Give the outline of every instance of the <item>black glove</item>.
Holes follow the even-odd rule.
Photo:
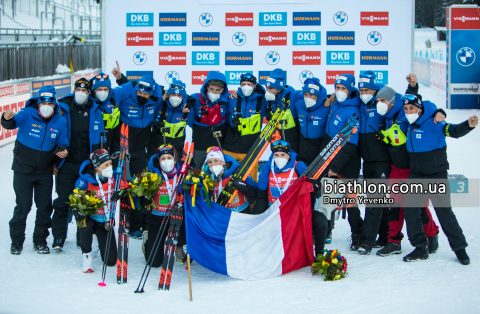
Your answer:
[[[153,198],[149,200],[148,198],[144,197],[140,197],[140,209],[142,213],[147,214],[150,212],[150,211],[146,209],[154,202]]]
[[[307,181],[311,183],[312,183],[314,191],[313,193],[312,193],[315,198],[320,198],[321,196],[321,182],[318,180],[312,178],[308,178]]]
[[[250,198],[256,198],[256,190],[254,187],[247,185],[244,181],[239,178],[235,178],[232,184],[238,191]]]
[[[53,153],[55,155],[59,152],[63,151],[67,148],[64,146],[60,146],[62,145],[58,146],[57,146]]]
[[[112,193],[111,199],[112,201],[116,201],[124,198],[128,195],[126,190],[119,190]]]
[[[86,219],[86,217],[85,216],[81,214],[79,210],[73,210],[72,212],[74,216],[76,221],[79,222],[80,222]]]

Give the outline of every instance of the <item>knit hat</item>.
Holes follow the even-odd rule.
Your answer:
[[[55,88],[53,86],[49,85],[42,87],[39,92],[38,104],[42,103],[43,102],[51,102],[55,104],[56,94]]]
[[[396,95],[396,91],[392,88],[388,86],[384,86],[377,94],[377,99],[379,98],[383,98],[387,100],[391,103],[394,103],[395,101]]]
[[[374,90],[378,90],[378,87],[376,83],[376,77],[373,71],[367,71],[360,75],[359,83],[358,84],[358,88],[366,88]]]
[[[90,158],[95,168],[97,168],[102,164],[108,161],[109,160],[111,160],[110,156],[107,150],[103,149],[99,149],[94,153],[91,154],[91,158]]]
[[[287,141],[281,140],[277,140],[271,144],[271,149],[272,153],[279,152],[284,152],[290,155],[290,145]]]
[[[355,85],[355,78],[353,75],[349,74],[340,74],[342,75],[338,76],[335,82],[335,88],[337,84],[345,85],[344,86],[346,87],[350,94],[356,90]]]
[[[170,85],[169,84],[169,88],[167,91],[168,95],[173,94],[181,94],[186,102],[187,95],[186,90],[186,84],[184,83],[180,80],[174,79]]]
[[[322,88],[320,83],[320,79],[313,77],[306,80],[305,79],[305,83],[303,87],[303,92],[306,93],[314,94],[315,96],[320,97]]]
[[[174,158],[176,158],[175,150],[174,149],[172,145],[168,144],[163,144],[158,147],[158,154],[159,158],[163,155],[169,154],[170,155]]]
[[[144,75],[144,76],[138,80],[138,84],[135,86],[135,90],[145,92],[153,96],[155,93],[156,84],[154,79],[152,76],[148,75]]]
[[[274,88],[278,90],[282,90],[284,89],[286,85],[285,80],[286,82],[286,72],[279,68],[276,68],[278,69],[274,69],[270,74],[270,76],[266,81],[266,86]]]
[[[79,79],[74,83],[74,89],[78,88],[79,87],[87,89],[88,92],[90,92],[92,88],[92,86],[90,82],[83,77]]]
[[[419,108],[419,109],[423,109],[424,108],[423,103],[420,97],[418,97],[415,95],[408,94],[403,97],[404,103],[405,104],[411,104]]]
[[[249,73],[245,73],[240,76],[240,84],[245,81],[248,82],[252,83],[254,85],[258,84],[257,83],[257,79],[253,74]]]
[[[95,91],[97,88],[102,87],[109,87],[107,88],[111,89],[111,81],[109,78],[108,74],[106,74],[102,72],[100,72],[95,76],[90,79],[90,82],[92,87],[92,91]]]
[[[226,162],[225,161],[224,155],[220,148],[216,146],[212,146],[207,149],[207,153],[205,161],[206,163],[209,159],[214,158],[216,158],[222,161],[222,162]]]

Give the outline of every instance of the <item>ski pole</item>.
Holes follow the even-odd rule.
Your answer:
[[[163,136],[163,141],[165,146],[167,144],[166,141],[166,132],[169,132],[170,131],[170,127],[163,127],[162,129],[161,127],[161,132]]]
[[[282,131],[282,136],[283,140],[286,140],[285,135],[284,129],[284,125],[286,124],[288,120],[287,119],[283,119],[279,121],[281,125]]]

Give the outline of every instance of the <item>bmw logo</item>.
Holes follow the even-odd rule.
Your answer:
[[[136,65],[142,65],[146,63],[147,57],[145,53],[141,51],[139,51],[135,53],[133,57],[133,60]]]
[[[180,80],[180,76],[179,76],[178,72],[172,70],[166,73],[165,79],[168,84],[170,84],[172,83],[174,79],[179,80]]]
[[[202,13],[199,18],[199,21],[202,26],[206,27],[210,26],[213,22],[213,17],[210,13],[206,12],[204,13]]]
[[[270,65],[274,65],[278,64],[280,60],[280,56],[277,52],[273,51],[271,51],[266,54],[266,62]]]
[[[233,35],[232,39],[233,43],[238,46],[244,45],[246,41],[246,35],[242,32],[237,32]]]
[[[346,13],[342,11],[336,12],[333,18],[334,22],[338,25],[341,26],[345,25],[348,21],[348,17]]]
[[[299,76],[299,79],[302,84],[304,84],[305,80],[313,77],[314,76],[312,72],[307,70],[305,70],[301,72]]]
[[[377,45],[382,41],[382,37],[380,33],[375,31],[373,31],[369,33],[367,37],[367,41],[372,45],[376,46]]]
[[[456,56],[457,60],[458,63],[462,66],[466,67],[470,66],[475,62],[476,56],[474,50],[468,47],[463,47],[458,51]]]

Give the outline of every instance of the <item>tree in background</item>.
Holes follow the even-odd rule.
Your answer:
[[[436,26],[446,26],[446,8],[451,5],[456,4],[476,4],[480,6],[480,0],[416,0],[415,5],[415,22],[417,25],[417,27],[426,27],[433,28]]]

